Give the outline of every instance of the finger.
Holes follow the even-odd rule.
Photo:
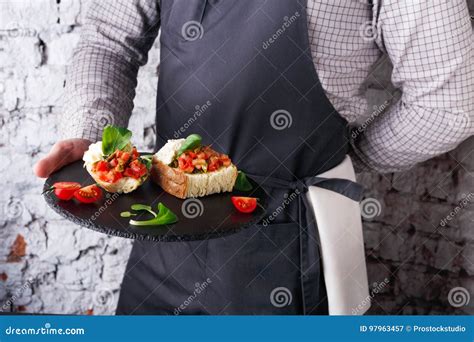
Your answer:
[[[47,178],[50,174],[64,166],[68,164],[81,158],[84,152],[84,148],[75,144],[76,143],[63,141],[54,145],[49,154],[38,162],[34,167],[34,171],[37,176],[41,178]]]

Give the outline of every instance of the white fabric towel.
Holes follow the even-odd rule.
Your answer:
[[[360,210],[359,203],[335,192],[317,187],[311,186],[307,194],[314,211],[320,236],[323,269],[327,291],[330,315],[362,315],[370,306],[370,299],[368,284]],[[350,157],[346,156],[343,162],[334,168],[317,176],[329,178],[341,178],[355,181],[355,174]]]

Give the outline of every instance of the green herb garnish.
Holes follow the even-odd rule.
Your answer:
[[[130,144],[130,140],[132,136],[132,132],[125,128],[108,125],[104,129],[102,137],[102,151],[105,156],[107,156],[111,154],[117,150],[123,150],[126,146]]]
[[[238,173],[236,181],[234,185],[234,189],[240,191],[249,191],[253,189],[253,187],[244,172],[240,171],[238,171]]]
[[[136,216],[137,215],[128,211],[123,211],[125,212],[121,212],[120,215],[120,216],[124,218],[128,218],[132,216]]]
[[[138,159],[148,168],[146,169],[150,169],[152,165],[152,161],[153,155],[143,155]]]
[[[183,153],[189,150],[193,150],[201,146],[202,138],[200,135],[196,134],[191,134],[186,138],[181,147],[178,151],[177,154],[179,156]]]
[[[157,217],[157,214],[152,210],[151,206],[140,204],[133,204],[131,207],[132,210],[137,211],[146,211],[153,215],[155,217]]]
[[[128,222],[132,225],[139,226],[149,226],[162,225],[166,225],[174,223],[178,221],[178,217],[168,208],[165,206],[160,202],[159,204],[158,202],[158,212],[154,218],[149,220],[141,221],[131,220]]]

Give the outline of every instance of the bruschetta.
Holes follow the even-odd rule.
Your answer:
[[[194,134],[186,139],[169,140],[152,158],[151,176],[152,180],[160,186],[167,192],[181,199],[205,196],[216,193],[232,191],[236,180],[238,172],[236,167],[228,156],[214,150],[209,146],[202,146],[200,136]]]
[[[84,166],[95,181],[108,192],[117,193],[128,193],[135,190],[146,180],[149,175],[149,167],[146,160],[142,159],[134,146],[130,142],[131,132],[125,129],[108,126],[104,131],[102,140],[90,145],[88,150],[84,154],[83,158],[84,162]]]

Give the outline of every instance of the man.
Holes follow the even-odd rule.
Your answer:
[[[347,306],[341,312],[330,309],[347,299],[341,290],[342,278],[332,276],[342,265],[331,266],[332,260],[364,259],[357,248],[332,252],[326,236],[342,223],[344,214],[356,207],[357,187],[349,180],[353,179],[349,153],[357,169],[381,172],[399,171],[452,149],[473,133],[474,56],[472,32],[465,0],[442,1],[420,0],[379,0],[372,3],[358,0],[261,1],[257,0],[222,1],[214,0],[121,0],[92,2],[67,82],[64,120],[61,127],[66,139],[57,143],[46,157],[38,162],[34,170],[39,177],[46,177],[55,170],[80,158],[90,142],[100,139],[101,125],[96,123],[105,118],[118,126],[126,126],[132,109],[138,67],[146,63],[147,53],[161,29],[161,59],[157,101],[157,148],[191,117],[194,107],[210,101],[212,105],[193,126],[193,132],[199,133],[237,161],[237,165],[265,186],[270,195],[269,212],[276,211],[292,192],[300,194],[268,226],[256,225],[230,237],[203,241],[159,244],[135,243],[124,280],[117,312],[123,314],[173,314],[191,295],[197,283],[207,282],[205,293],[189,303],[180,313],[199,314],[301,314],[350,313]],[[370,124],[350,135],[346,122],[354,122],[366,111],[367,103],[358,91],[370,69],[385,50],[394,65],[392,81],[404,94],[385,114],[371,118]],[[348,216],[353,234],[360,236],[360,217]],[[322,185],[317,175],[331,179]],[[364,266],[356,272],[364,273]]]

